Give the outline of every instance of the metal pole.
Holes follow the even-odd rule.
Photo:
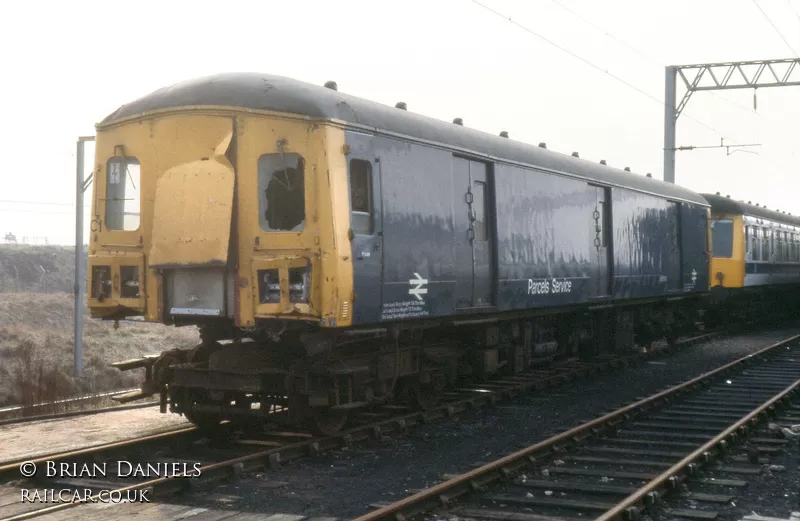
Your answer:
[[[83,362],[82,358],[83,342],[83,269],[83,217],[84,151],[84,140],[80,137],[77,142],[77,173],[76,196],[76,224],[74,294],[75,298],[74,319],[74,368],[76,377],[83,377]]]
[[[676,106],[677,68],[673,66],[666,66],[665,102],[664,147],[664,166],[663,181],[675,184],[675,178],[676,122],[677,121]]]
[[[84,306],[83,298],[85,287],[84,280],[86,265],[84,261],[83,240],[83,216],[84,192],[91,183],[93,175],[90,175],[88,180],[84,180],[84,151],[86,142],[95,140],[94,136],[78,137],[76,152],[76,212],[74,296],[74,371],[76,377],[83,377],[83,312]]]

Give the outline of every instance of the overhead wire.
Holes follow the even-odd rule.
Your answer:
[[[761,7],[756,0],[752,0],[753,4],[756,6],[763,16],[786,45],[791,51],[795,57],[798,57],[798,54],[793,47],[789,43],[780,31]]]
[[[645,53],[612,34],[602,27],[588,19],[562,3],[558,0],[550,0],[564,10],[601,32],[607,37],[617,42],[640,56],[647,62],[657,67],[662,68],[666,66],[663,60],[659,60]],[[768,120],[764,116],[757,112],[752,108],[745,106],[721,96],[711,91],[707,91],[711,96],[727,103],[751,114],[753,114],[766,121]]]
[[[518,27],[575,58],[608,75],[614,79],[664,106],[665,102],[614,74],[554,42],[507,16],[483,4],[477,0],[471,1],[496,15],[507,20]],[[660,65],[658,61],[608,32],[608,31],[567,7],[557,0],[550,0],[565,10],[604,33],[605,35],[637,53],[651,63]],[[702,126],[735,145],[737,141],[727,137],[710,125],[689,115],[684,113],[684,117]],[[749,112],[754,113],[763,120],[770,121],[759,114],[733,101],[727,99],[709,91],[712,96]],[[786,166],[778,163],[761,154],[756,154],[760,159],[786,171]]]
[[[585,58],[569,50],[547,38],[507,16],[495,10],[476,0],[470,0],[474,3],[501,18],[507,20],[514,25],[577,59],[597,70],[602,72],[621,83],[665,107],[665,102],[659,98],[636,86],[622,78],[597,65]],[[683,115],[688,119],[702,126],[736,145],[737,141],[725,136],[715,128],[699,120],[688,115]]]
[[[653,65],[660,67],[665,67],[664,63],[643,52],[632,45],[617,37],[609,32],[604,28],[588,19],[565,5],[559,0],[550,0],[563,9],[604,34],[604,35],[636,53],[646,61]],[[744,106],[738,103],[718,95],[712,91],[707,91],[712,97],[721,100],[745,111],[751,114],[757,115],[761,120],[771,123],[776,123],[752,109]],[[788,167],[772,160],[768,157],[756,152],[752,152],[762,160],[784,170]],[[795,10],[795,15],[800,23],[800,17]],[[786,0],[789,4],[791,8],[790,0]]]
[[[800,16],[794,6],[792,5],[791,0],[786,0],[787,3],[790,9],[800,24]]]

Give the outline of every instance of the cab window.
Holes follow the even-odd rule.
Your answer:
[[[300,231],[304,228],[305,214],[304,163],[303,157],[295,153],[263,154],[258,160],[259,216],[259,223],[263,231]]]
[[[716,258],[731,258],[733,246],[733,221],[729,219],[714,219],[711,224],[712,234],[712,255]]]
[[[107,163],[105,218],[106,227],[110,230],[134,231],[139,229],[140,221],[140,165],[137,159],[130,157],[112,157]]]

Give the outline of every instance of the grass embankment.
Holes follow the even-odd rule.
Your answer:
[[[176,347],[184,348],[196,345],[199,341],[198,330],[192,327],[178,328],[140,322],[121,322],[118,330],[113,330],[113,322],[104,322],[88,318],[88,309],[84,313],[84,346],[83,355],[85,378],[73,379],[73,296],[68,293],[0,293],[0,405],[25,405],[64,398],[84,393],[110,391],[138,386],[143,375],[142,369],[123,373],[109,365],[114,362],[138,357]]]

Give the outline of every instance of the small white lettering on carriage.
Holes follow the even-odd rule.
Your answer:
[[[566,279],[560,280],[554,278],[550,281],[546,280],[536,281],[532,279],[528,279],[528,287],[527,291],[528,295],[538,295],[564,293],[570,293],[572,288],[572,282]]]
[[[556,279],[552,279],[552,293],[570,293],[571,291],[572,282],[565,279],[561,281]]]
[[[550,292],[550,286],[548,280],[539,281],[535,281],[532,279],[528,279],[528,295],[547,294]]]

